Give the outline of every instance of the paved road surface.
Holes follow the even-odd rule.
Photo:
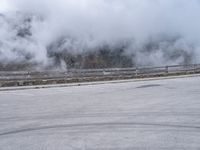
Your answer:
[[[0,149],[3,150],[135,150],[158,150],[162,149],[173,150],[200,150],[200,77],[183,78],[149,81],[134,82],[97,85],[93,85],[43,89],[34,89],[14,91],[0,91]]]

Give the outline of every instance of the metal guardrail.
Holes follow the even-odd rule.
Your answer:
[[[190,65],[175,65],[171,66],[151,67],[145,67],[125,68],[120,68],[100,69],[68,69],[70,70],[64,72],[54,71],[35,72],[23,71],[0,71],[0,79],[1,81],[8,80],[24,80],[43,79],[60,79],[64,78],[81,77],[87,77],[116,76],[129,76],[127,75],[138,77],[136,76],[151,75],[156,75],[163,74],[168,75],[166,74],[185,73],[199,73],[200,71],[200,64],[194,64]]]

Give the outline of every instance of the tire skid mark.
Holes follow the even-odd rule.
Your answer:
[[[166,124],[152,123],[148,123],[130,122],[126,122],[122,123],[118,122],[114,122],[112,123],[103,123],[79,124],[70,124],[56,125],[42,126],[30,128],[18,129],[5,132],[1,132],[0,135],[0,136],[13,135],[23,133],[31,132],[35,131],[39,131],[53,129],[63,129],[67,128],[71,129],[76,128],[88,128],[108,127],[118,127],[123,128],[127,127],[129,128],[133,128],[137,126],[148,127],[153,127],[170,128],[181,128],[185,129],[198,130],[200,131],[200,126],[181,125],[171,124]],[[110,128],[112,129],[114,128]]]
[[[182,112],[173,112],[175,113],[169,112],[151,112],[135,113],[123,112],[121,113],[103,113],[79,114],[57,114],[53,116],[51,115],[40,115],[32,117],[31,116],[15,117],[8,117],[0,118],[0,121],[6,121],[4,122],[13,121],[20,121],[37,120],[54,119],[66,119],[83,118],[98,118],[100,117],[105,118],[116,117],[114,118],[129,117],[153,117],[158,116],[162,117],[169,116],[177,116],[181,117],[190,116],[194,116],[199,117],[200,115],[199,113],[195,113],[187,112],[186,113]]]

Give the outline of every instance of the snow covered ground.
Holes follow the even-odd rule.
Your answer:
[[[41,89],[33,89],[10,91],[0,91],[0,149],[3,150],[135,150],[158,150],[162,149],[173,150],[180,150],[184,149],[189,150],[195,150],[200,149],[200,77],[179,78],[149,81],[114,83],[66,87],[60,87]]]

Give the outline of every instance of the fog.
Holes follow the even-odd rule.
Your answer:
[[[8,64],[25,63],[27,62],[33,64],[38,68],[44,68],[55,64],[55,59],[48,53],[61,53],[65,51],[74,55],[79,54],[83,55],[88,52],[93,52],[97,51],[104,46],[108,46],[113,51],[119,47],[123,47],[123,55],[131,57],[133,64],[138,66],[143,65],[151,65],[158,66],[162,65],[183,64],[200,63],[200,18],[200,0],[33,0],[7,0],[6,4],[0,6],[1,15],[0,16],[0,63],[5,66]]]

